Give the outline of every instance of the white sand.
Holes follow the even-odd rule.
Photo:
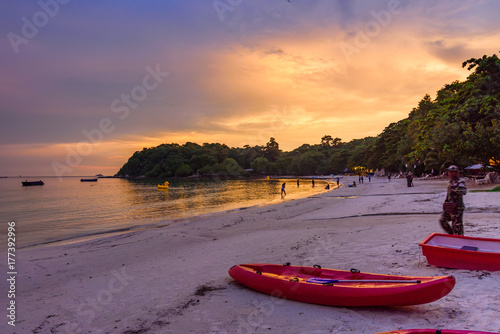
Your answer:
[[[408,328],[434,328],[471,329],[496,332],[500,330],[500,272],[489,272],[446,269],[429,266],[417,243],[433,232],[442,232],[438,224],[441,205],[445,195],[446,180],[414,180],[415,187],[407,188],[405,179],[394,179],[389,184],[385,178],[373,178],[370,184],[365,177],[365,183],[355,188],[345,187],[308,198],[284,202],[279,204],[200,218],[166,227],[119,235],[71,245],[19,250],[17,260],[17,324],[15,328],[8,326],[3,314],[0,333],[307,333],[311,334],[336,333],[372,334],[377,332]],[[449,295],[433,303],[410,307],[350,308],[321,306],[278,299],[250,290],[235,282],[227,273],[231,265],[257,262],[280,263],[291,262],[294,266],[320,264],[325,268],[345,269],[356,268],[365,272],[414,276],[455,275],[458,284]],[[466,235],[500,238],[500,193],[470,193],[465,196],[466,210],[464,217]],[[3,279],[0,285],[3,301],[8,288]],[[358,178],[342,178],[345,185]]]

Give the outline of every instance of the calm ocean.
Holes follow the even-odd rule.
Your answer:
[[[155,182],[102,178],[95,182],[80,182],[80,177],[55,178],[44,177],[40,178],[29,178],[30,181],[43,180],[46,185],[25,187],[21,183],[25,178],[0,178],[0,217],[3,227],[0,231],[0,238],[6,240],[7,222],[15,221],[16,225],[16,244],[18,248],[51,243],[61,241],[77,241],[85,237],[97,237],[105,234],[155,226],[192,217],[281,201],[280,192],[282,183],[286,182],[287,199],[304,197],[324,191],[325,183],[316,181],[316,187],[312,188],[310,180],[301,180],[299,188],[295,179],[271,180],[172,180],[168,191],[158,190]]]

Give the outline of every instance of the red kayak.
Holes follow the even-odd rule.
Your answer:
[[[461,330],[451,330],[441,329],[443,330],[435,329],[411,329],[407,330],[401,330],[385,332],[377,333],[375,334],[498,334],[500,333],[488,332],[479,331]]]
[[[441,267],[463,269],[496,271],[500,270],[500,239],[483,238],[464,236],[451,235],[438,233],[433,233],[419,244],[429,264]]]
[[[455,285],[455,278],[451,276],[429,277],[417,277],[386,275],[362,273],[354,269],[347,271],[328,269],[323,269],[319,266],[309,267],[269,264],[244,264],[233,266],[229,271],[229,275],[242,284],[257,291],[277,297],[308,303],[336,306],[403,306],[423,304],[435,301],[448,294]]]

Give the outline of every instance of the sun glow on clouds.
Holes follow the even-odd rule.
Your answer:
[[[266,45],[250,48],[237,45],[211,56],[211,71],[200,81],[204,91],[215,105],[225,106],[216,111],[207,122],[231,131],[253,131],[264,126],[276,132],[274,136],[283,135],[283,141],[297,143],[297,133],[301,133],[302,143],[317,143],[321,135],[328,134],[347,140],[363,137],[366,126],[360,126],[358,131],[353,131],[357,127],[344,127],[348,123],[361,124],[368,118],[372,125],[371,134],[378,133],[391,122],[404,118],[424,95],[433,92],[428,87],[433,85],[435,90],[443,84],[443,74],[454,81],[461,76],[440,61],[422,63],[422,54],[416,55],[414,50],[398,51],[400,57],[391,57],[395,47],[373,48],[365,50],[364,58],[369,58],[371,62],[357,61],[347,64],[340,50],[328,45],[324,48],[316,47],[300,49],[300,40],[296,39],[289,44],[283,42],[274,47]],[[281,124],[278,129],[272,128],[277,122]]]

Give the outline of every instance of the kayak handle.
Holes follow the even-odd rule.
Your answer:
[[[415,283],[419,284],[422,282],[419,280],[382,280],[378,280],[375,279],[371,280],[332,280],[331,284],[332,283]]]
[[[350,272],[354,274],[355,273],[360,273],[360,270],[353,268],[349,270],[351,271]]]
[[[327,285],[333,285],[333,283],[387,283],[392,284],[396,283],[401,284],[410,284],[415,283],[419,284],[422,282],[419,280],[406,280],[384,279],[361,279],[357,280],[349,279],[334,279],[314,277],[305,281],[308,283],[313,283]]]
[[[320,269],[321,269],[321,266],[316,264],[312,266],[315,268]]]

